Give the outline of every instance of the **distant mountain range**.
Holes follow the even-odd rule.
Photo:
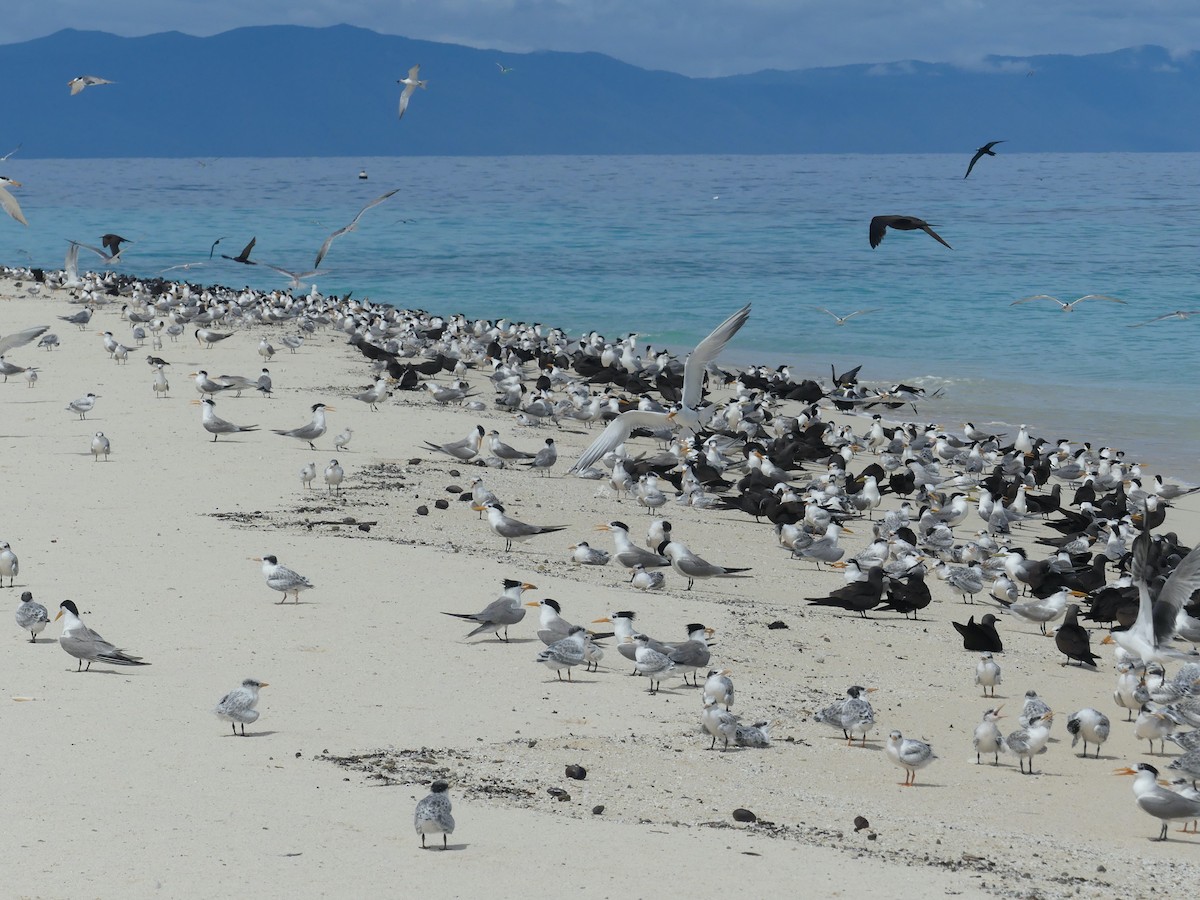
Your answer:
[[[25,157],[372,156],[554,154],[717,154],[963,152],[994,138],[1008,138],[1012,151],[1200,151],[1200,67],[1196,53],[1179,57],[1153,45],[1088,56],[990,57],[971,68],[942,63],[894,62],[702,79],[638,68],[600,54],[548,52],[513,54],[407,39],[344,25],[320,29],[286,26],[242,28],[203,39],[172,32],[136,38],[67,29],[34,41],[0,46],[0,82],[6,87],[1,153],[20,143]],[[416,62],[430,87],[416,91],[403,120],[397,120],[398,80]],[[83,73],[116,81],[70,96],[67,81]]]

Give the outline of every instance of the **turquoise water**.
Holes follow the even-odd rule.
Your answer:
[[[1187,154],[1019,154],[1000,147],[1000,157],[981,160],[969,180],[962,179],[968,157],[941,155],[712,157],[564,157],[60,161],[9,159],[0,171],[25,183],[14,190],[31,225],[0,221],[0,260],[60,268],[69,237],[95,244],[109,230],[133,239],[119,270],[149,276],[170,265],[207,261],[184,275],[204,283],[284,287],[285,280],[269,271],[206,258],[213,239],[231,256],[256,235],[255,258],[301,272],[329,232],[348,223],[363,203],[393,187],[400,192],[365,215],[358,230],[333,242],[318,288],[436,312],[542,321],[576,332],[593,328],[616,337],[634,329],[648,342],[686,348],[739,305],[752,300],[755,312],[726,357],[731,363],[793,364],[793,375],[820,377],[861,363],[864,382],[907,381],[945,387],[944,398],[919,408],[921,421],[1029,424],[1038,434],[1118,445],[1160,471],[1199,481],[1200,318],[1126,327],[1176,309],[1200,309],[1196,278],[1200,156]],[[867,243],[867,222],[877,213],[911,213],[932,222],[953,252],[923,234],[890,232],[876,251]],[[1071,299],[1090,292],[1120,296],[1126,305],[1091,300],[1067,315],[1045,300],[1014,307],[1010,301],[1039,292]],[[840,328],[818,306],[840,313],[874,308]]]

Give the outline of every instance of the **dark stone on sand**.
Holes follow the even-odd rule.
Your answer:
[[[439,499],[435,501],[435,507],[441,510],[448,509],[449,505],[448,501],[444,499]]]
[[[461,477],[461,472],[456,469],[452,469],[447,472],[452,477]]]
[[[579,780],[585,780],[587,775],[585,768],[576,764],[571,764],[566,767],[565,773],[568,778]]]
[[[445,491],[449,493],[456,494],[460,494],[463,492],[463,488],[456,484],[446,485]]]
[[[425,516],[429,515],[429,510],[427,506],[421,504],[416,510],[416,514],[419,516]]]
[[[366,533],[370,532],[370,525],[364,523],[357,526],[359,531]]]
[[[732,816],[735,821],[747,823],[752,823],[757,821],[757,816],[750,810],[743,808],[738,808],[733,811]]]
[[[422,458],[411,458],[407,461],[409,465],[418,465],[422,463]]]
[[[472,502],[473,498],[471,494],[464,492],[459,494],[457,498],[459,501]]]
[[[600,815],[604,813],[605,809],[605,805],[598,805],[592,808],[592,815]]]
[[[864,817],[860,815],[855,817],[854,821],[855,831],[857,832],[869,827],[869,821]]]
[[[571,798],[570,794],[566,791],[557,787],[552,787],[547,790],[548,793],[557,800],[561,802],[569,801]]]
[[[780,620],[776,620],[768,624],[768,629],[773,630],[788,629],[787,624]]]

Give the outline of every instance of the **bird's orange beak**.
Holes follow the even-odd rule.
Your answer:
[[[63,616],[63,610],[60,609],[54,620],[55,621],[56,621]]]
[[[1135,775],[1138,773],[1133,769],[1128,767],[1124,767],[1113,771],[1113,775]]]
[[[612,624],[612,620],[608,617],[604,617],[593,620],[591,624],[595,624],[604,623]]]

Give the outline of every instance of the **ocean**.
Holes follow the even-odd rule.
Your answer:
[[[334,241],[316,283],[320,290],[449,314],[537,321],[577,334],[594,328],[616,339],[633,330],[642,342],[685,351],[737,307],[752,301],[753,315],[722,358],[732,364],[791,365],[794,377],[822,377],[860,364],[863,383],[909,382],[942,393],[900,416],[957,430],[964,421],[1010,433],[1023,422],[1036,434],[1118,447],[1156,472],[1200,482],[1200,317],[1129,327],[1174,310],[1198,310],[1196,221],[1200,212],[1200,157],[1194,154],[1022,154],[1012,143],[962,177],[971,154],[763,156],[34,160],[13,156],[0,172],[24,183],[13,190],[31,225],[0,220],[0,261],[61,269],[69,238],[97,245],[101,234],[113,231],[131,239],[118,271],[149,277],[170,266],[200,262],[203,266],[166,274],[205,284],[285,288],[287,280],[267,269],[207,258],[213,241],[231,257],[256,236],[253,259],[304,272],[328,233],[347,224],[367,201],[395,187],[399,193],[364,215],[358,229]],[[889,232],[879,249],[867,244],[870,217],[888,212],[923,217],[955,248],[951,251],[920,232]],[[1014,306],[1013,300],[1042,293],[1070,300],[1085,294],[1112,295],[1126,302],[1086,301],[1067,314],[1045,299]],[[841,315],[869,309],[840,327],[821,307]],[[101,262],[84,251],[81,268]]]

